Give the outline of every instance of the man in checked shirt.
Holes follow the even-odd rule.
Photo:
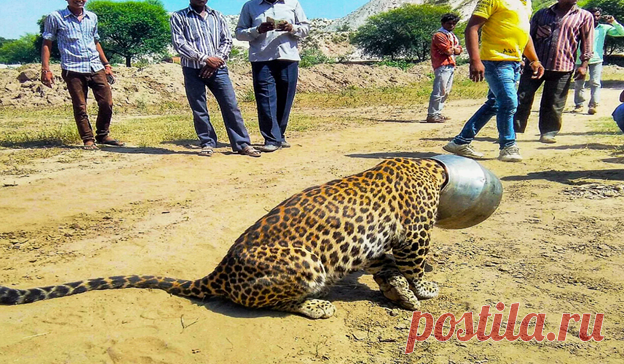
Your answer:
[[[58,40],[58,46],[61,56],[62,77],[66,84],[72,100],[74,115],[80,136],[84,144],[84,149],[91,150],[98,150],[96,143],[118,146],[123,146],[123,143],[109,136],[109,126],[111,121],[113,104],[111,89],[107,81],[107,77],[113,78],[112,69],[99,42],[99,36],[97,28],[98,19],[96,14],[85,10],[84,6],[87,0],[67,0],[68,5],[66,9],[56,11],[47,16],[44,27],[41,56],[42,60],[42,69],[41,82],[46,86],[51,88],[54,83],[54,76],[50,69],[49,61],[53,40]],[[88,88],[91,88],[98,105],[98,112],[95,137],[89,121],[86,102]]]
[[[218,12],[206,6],[207,0],[190,0],[190,6],[172,14],[170,19],[173,45],[176,51],[180,53],[185,85],[186,95],[193,113],[195,130],[200,141],[201,149],[199,156],[212,156],[214,148],[217,144],[217,136],[211,123],[206,103],[206,86],[210,89],[219,104],[232,149],[239,154],[255,157],[260,157],[261,153],[251,145],[249,134],[244,124],[226,64],[232,45],[232,38],[224,17]]]
[[[517,133],[524,133],[528,120],[535,94],[541,83],[545,83],[541,100],[539,112],[540,143],[556,143],[555,137],[562,128],[562,114],[567,98],[572,79],[584,79],[587,73],[588,63],[592,56],[592,47],[594,32],[594,20],[592,14],[576,6],[577,0],[559,0],[556,4],[538,11],[532,16],[530,34],[533,39],[536,52],[546,71],[543,78],[535,79],[531,77],[531,73],[526,70],[521,77],[518,90],[518,100],[519,104],[514,119],[514,128]],[[575,69],[575,65],[577,49],[580,49],[580,57],[581,64]]]

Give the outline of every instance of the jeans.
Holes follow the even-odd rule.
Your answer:
[[[539,127],[541,135],[550,136],[554,136],[561,130],[562,124],[562,116],[571,82],[572,76],[572,72],[566,72],[546,71],[544,75],[541,79],[532,79],[532,69],[527,65],[520,80],[518,91],[518,109],[514,119],[514,127],[516,132],[523,133],[526,129],[533,102],[537,90],[544,82],[544,86],[540,104],[539,115]]]
[[[593,107],[597,106],[600,101],[601,80],[601,76],[603,64],[601,63],[597,63],[593,64],[589,64],[589,79],[588,83],[590,88],[590,96],[589,107]],[[575,87],[574,100],[575,106],[582,106],[586,100],[584,89],[586,87],[587,83],[585,79],[575,80]]]
[[[74,116],[77,126],[79,134],[83,142],[101,140],[105,138],[109,133],[109,128],[113,111],[113,102],[111,89],[107,81],[104,69],[90,74],[79,73],[71,71],[62,70],[61,76],[66,83],[72,100]],[[96,131],[95,138],[87,113],[87,100],[88,88],[91,88],[95,99],[98,104],[98,116],[96,122]]]
[[[516,83],[519,77],[520,66],[520,62],[504,61],[482,61],[485,68],[485,78],[489,86],[489,90],[487,100],[482,106],[466,123],[462,131],[453,141],[457,144],[469,144],[494,115],[496,115],[497,127],[499,134],[499,141],[500,149],[511,146],[515,144],[515,134],[513,126],[513,117],[516,111],[518,101],[516,90]]]
[[[258,112],[258,119],[260,131],[265,140],[265,145],[275,145],[279,146],[283,141],[296,91],[298,75],[298,62],[292,61],[273,60],[265,62],[252,62],[252,70],[254,90]]]
[[[183,67],[183,73],[187,98],[193,114],[194,126],[202,147],[207,146],[212,147],[216,147],[217,143],[217,136],[211,123],[206,101],[206,86],[214,95],[220,108],[227,133],[232,149],[237,152],[242,150],[246,146],[251,145],[250,139],[241,114],[227,68],[219,68],[211,77],[204,79],[199,76],[200,70],[188,67]]]
[[[444,104],[451,90],[452,86],[455,66],[450,65],[440,66],[434,70],[435,78],[433,84],[433,89],[430,98],[428,110],[428,116],[439,116],[444,106]]]

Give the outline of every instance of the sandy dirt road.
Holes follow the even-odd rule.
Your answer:
[[[481,162],[500,177],[506,190],[499,210],[481,225],[460,231],[435,230],[429,261],[434,270],[426,275],[441,286],[440,296],[422,303],[421,309],[437,316],[449,311],[458,317],[471,310],[477,315],[483,305],[520,303],[520,318],[530,312],[546,313],[546,332],[555,331],[562,313],[605,313],[602,342],[578,340],[578,324],[570,328],[566,342],[460,342],[456,339],[418,343],[413,354],[403,355],[412,314],[387,303],[369,275],[354,274],[334,287],[329,296],[339,310],[333,318],[315,321],[281,312],[248,310],[218,299],[203,303],[148,290],[100,291],[22,306],[0,307],[0,363],[520,363],[621,363],[624,359],[624,295],[622,291],[624,280],[624,197],[617,187],[624,185],[623,135],[593,131],[599,123],[606,122],[621,90],[604,89],[604,102],[597,116],[565,114],[565,125],[556,145],[539,144],[535,112],[527,133],[518,138],[524,162],[510,165],[497,160],[496,130],[492,121],[474,144],[492,158]],[[173,145],[154,148],[107,149],[94,153],[83,152],[73,163],[60,163],[54,158],[32,162],[34,172],[24,177],[0,176],[0,284],[21,289],[97,277],[130,274],[149,274],[196,280],[210,272],[240,233],[279,202],[304,188],[364,170],[389,157],[425,157],[442,153],[441,147],[459,131],[465,119],[479,107],[481,100],[451,102],[445,110],[453,119],[445,124],[424,124],[424,107],[417,110],[395,108],[295,110],[299,113],[327,113],[365,116],[378,122],[371,126],[344,129],[330,134],[306,133],[290,139],[294,147],[256,159],[230,154],[225,146],[212,158],[197,157],[192,150]]]

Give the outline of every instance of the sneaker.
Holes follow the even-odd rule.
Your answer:
[[[281,147],[284,148],[290,148],[291,146],[292,145],[285,140],[281,142]]]
[[[522,157],[519,153],[519,149],[517,145],[515,144],[514,144],[512,145],[504,148],[500,150],[500,153],[498,159],[502,161],[509,162],[517,162],[522,161]]]
[[[428,123],[443,123],[447,120],[440,115],[428,115],[426,121]]]
[[[577,113],[582,113],[583,109],[583,106],[581,105],[576,105],[573,110],[572,112]]]
[[[269,152],[274,152],[282,148],[282,146],[280,145],[266,144],[262,146],[258,146],[256,149],[262,152],[271,153]]]
[[[595,115],[597,113],[597,109],[596,106],[590,106],[588,109],[588,114],[591,115]]]
[[[555,136],[543,135],[541,135],[539,141],[542,143],[552,144],[556,143],[556,141]]]
[[[442,148],[446,151],[460,156],[476,159],[480,159],[484,157],[484,154],[477,151],[469,144],[456,144],[453,140],[446,145]]]

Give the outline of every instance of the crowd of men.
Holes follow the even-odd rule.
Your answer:
[[[580,9],[574,0],[559,0],[553,5],[538,11],[532,16],[531,0],[479,0],[468,22],[465,34],[466,48],[470,63],[470,78],[476,82],[486,80],[489,87],[487,100],[465,124],[460,133],[442,149],[449,152],[474,159],[485,157],[470,144],[482,128],[495,116],[499,135],[500,160],[509,162],[522,161],[515,134],[525,132],[536,91],[544,84],[539,111],[540,142],[556,144],[556,137],[562,126],[562,115],[572,81],[575,88],[575,112],[582,112],[586,99],[584,90],[587,82],[591,89],[588,107],[588,114],[595,114],[600,100],[600,84],[605,36],[624,36],[624,29],[613,16],[603,15],[600,8]],[[243,155],[260,158],[262,152],[273,152],[290,146],[285,135],[297,85],[299,56],[298,42],[309,33],[309,23],[298,0],[251,0],[244,4],[234,33],[238,40],[249,42],[249,51],[260,133],[264,139],[263,146],[253,147],[240,110],[226,64],[232,45],[232,35],[222,14],[206,5],[208,0],[190,0],[189,7],[173,13],[170,20],[173,46],[180,55],[186,93],[200,145],[199,155],[211,156],[218,140],[206,104],[206,87],[213,94],[220,108],[232,150]],[[109,135],[113,104],[110,85],[114,80],[112,69],[99,42],[97,15],[84,9],[87,0],[67,0],[68,8],[50,13],[45,22],[42,52],[42,84],[51,87],[55,80],[49,66],[52,41],[57,39],[61,57],[62,77],[71,96],[76,124],[85,149],[98,149],[97,144],[125,145]],[[426,122],[441,123],[449,119],[441,113],[452,87],[456,59],[464,50],[453,31],[461,18],[449,12],[441,17],[441,27],[432,37],[431,56],[435,76]],[[99,108],[95,133],[90,124],[86,106],[87,93],[90,87]]]

